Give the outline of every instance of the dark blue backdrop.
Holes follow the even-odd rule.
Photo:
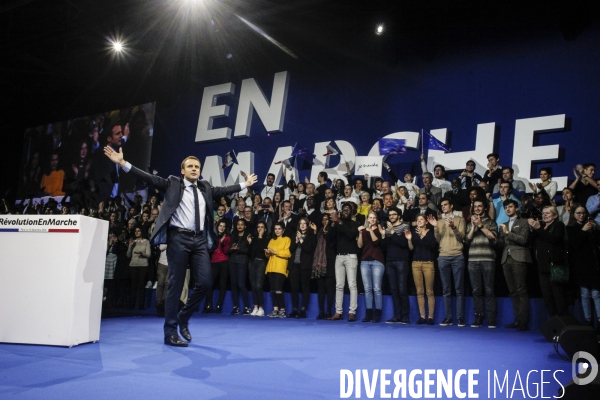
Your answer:
[[[187,155],[196,155],[202,162],[207,155],[222,155],[231,150],[255,152],[255,172],[263,179],[279,146],[292,146],[296,141],[311,150],[315,142],[342,139],[353,144],[359,155],[366,155],[378,138],[393,132],[445,128],[449,129],[452,152],[474,150],[477,124],[495,122],[497,126],[495,150],[499,152],[502,165],[519,164],[512,157],[515,119],[566,114],[567,126],[563,131],[537,136],[537,145],[560,144],[561,160],[537,164],[532,167],[532,178],[537,177],[540,166],[553,166],[555,176],[571,176],[574,164],[597,160],[598,111],[600,104],[600,51],[597,45],[600,41],[600,28],[587,29],[576,41],[565,41],[559,33],[516,42],[498,43],[489,46],[475,45],[455,46],[440,50],[433,61],[401,60],[393,68],[365,60],[336,59],[320,66],[312,62],[291,59],[287,65],[267,65],[263,70],[219,71],[219,77],[202,77],[208,86],[231,82],[237,86],[235,94],[218,101],[231,106],[230,117],[216,120],[214,127],[227,126],[234,129],[241,79],[254,78],[270,100],[274,74],[281,71],[290,71],[287,107],[283,132],[268,136],[259,118],[254,114],[250,137],[196,144],[195,138],[203,87],[183,91],[167,104],[158,101],[152,164],[163,175],[178,174],[180,161]],[[399,164],[398,168],[415,168],[420,152],[412,149],[401,157],[396,155],[391,163]]]

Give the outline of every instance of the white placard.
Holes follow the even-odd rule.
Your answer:
[[[363,175],[367,174],[370,176],[381,176],[382,170],[382,156],[357,156],[355,159],[355,168],[354,175]]]

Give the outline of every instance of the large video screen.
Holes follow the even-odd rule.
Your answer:
[[[103,146],[110,145],[117,149],[121,147],[127,154],[127,160],[141,168],[150,167],[150,161],[154,127],[155,103],[147,103],[127,108],[94,114],[88,116],[50,123],[26,129],[16,204],[22,204],[46,202],[51,198],[63,203],[68,202],[71,206],[94,207],[111,197],[126,196],[144,190],[134,178],[124,173],[103,154]]]

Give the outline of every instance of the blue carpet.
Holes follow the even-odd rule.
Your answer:
[[[501,382],[508,370],[508,385],[501,393],[496,386],[496,398],[506,398],[508,388],[519,387],[518,376],[525,390],[528,371],[536,370],[529,375],[529,396],[525,397],[521,391],[512,392],[512,398],[527,398],[539,391],[541,379],[540,370],[548,370],[543,377],[544,396],[554,396],[559,386],[551,374],[558,370],[556,377],[563,385],[571,381],[571,364],[559,358],[538,331],[520,333],[506,329],[470,328],[406,325],[393,325],[356,322],[258,318],[242,316],[196,314],[189,323],[193,339],[189,348],[173,348],[162,344],[162,319],[150,316],[107,319],[102,321],[100,342],[69,348],[0,344],[0,399],[65,399],[74,398],[97,399],[168,399],[183,396],[196,399],[224,398],[251,399],[327,399],[340,397],[340,370],[366,369],[371,376],[374,369],[407,370],[407,374],[416,369],[479,369],[475,391],[482,398],[494,397],[493,386],[487,383],[488,370],[495,371]],[[467,390],[466,377],[460,381],[461,392]],[[392,381],[386,392],[392,393],[394,388],[393,377],[387,376]],[[367,398],[363,384],[361,398]],[[374,397],[380,398],[379,384]]]

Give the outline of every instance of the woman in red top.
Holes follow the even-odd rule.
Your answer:
[[[385,231],[382,227],[378,225],[378,219],[377,215],[374,211],[370,211],[367,216],[366,227],[363,226],[359,227],[358,247],[362,249],[362,260],[360,265],[361,273],[365,291],[366,311],[366,315],[362,322],[380,322],[382,310],[382,280],[385,268],[384,263],[384,256],[381,247],[381,240],[385,235]],[[373,304],[375,309],[373,313]]]
[[[211,257],[212,279],[213,285],[211,285],[206,297],[204,313],[213,313],[213,287],[217,277],[219,277],[219,297],[217,305],[214,311],[219,314],[222,312],[222,306],[225,296],[227,288],[229,258],[227,253],[230,246],[230,238],[227,234],[227,225],[225,221],[220,221],[217,227],[218,241],[216,248],[212,252]]]

